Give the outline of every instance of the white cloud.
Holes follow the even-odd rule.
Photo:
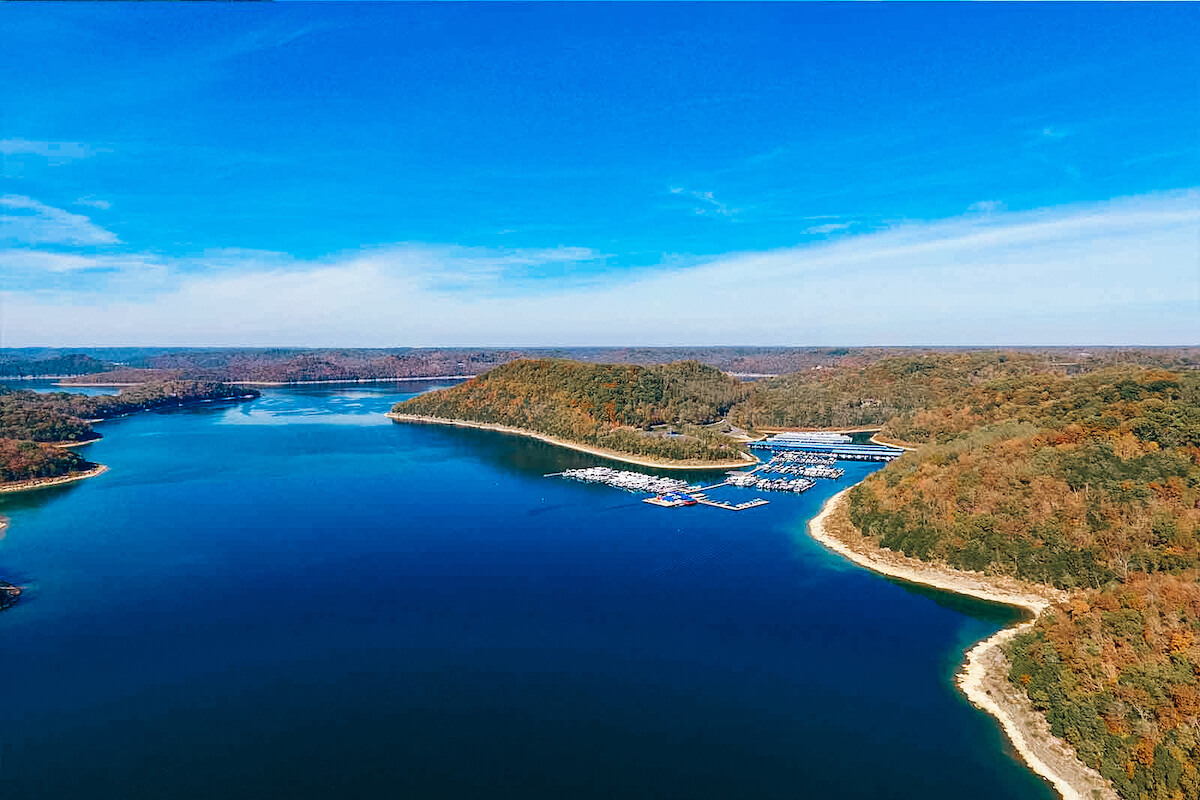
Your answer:
[[[116,235],[92,223],[88,217],[52,207],[27,197],[16,195],[2,195],[0,199],[0,242],[5,241],[30,244],[108,245],[120,243]]]
[[[594,256],[590,250],[570,248],[507,252],[407,245],[353,252],[315,261],[300,261],[276,254],[230,254],[209,264],[202,257],[170,266],[172,276],[146,297],[131,291],[86,294],[8,293],[2,298],[0,328],[5,345],[161,344],[168,345],[339,345],[802,344],[1196,344],[1200,335],[1200,191],[1125,198],[1098,204],[922,222],[775,251],[738,253],[687,264],[675,263],[586,285],[556,278],[507,285],[509,273]],[[447,272],[467,277],[446,283],[440,276]]]
[[[9,275],[47,273],[62,273],[92,271],[124,271],[142,267],[153,261],[147,257],[140,255],[89,255],[21,249],[0,250],[0,267]]]

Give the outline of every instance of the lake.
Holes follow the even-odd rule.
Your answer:
[[[0,545],[0,577],[31,587],[18,605],[1,614],[0,785],[8,796],[38,798],[386,797],[479,798],[1053,798],[1052,790],[1013,758],[994,720],[968,705],[951,682],[966,647],[1015,618],[1011,610],[900,584],[866,572],[809,540],[804,525],[830,495],[878,467],[846,462],[847,476],[798,496],[770,494],[766,506],[737,513],[711,508],[662,509],[615,489],[542,476],[604,461],[527,439],[477,430],[395,424],[381,415],[393,403],[431,385],[400,383],[269,388],[255,402],[138,415],[97,425],[104,438],[80,451],[111,470],[78,484],[0,499],[11,525]],[[739,501],[758,494],[748,490],[724,490]]]

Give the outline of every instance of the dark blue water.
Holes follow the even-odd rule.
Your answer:
[[[0,615],[0,787],[7,796],[37,798],[335,797],[340,798],[1051,798],[1050,790],[1009,756],[995,723],[959,697],[950,680],[966,645],[1000,627],[1011,612],[889,582],[830,555],[803,534],[804,523],[830,493],[873,468],[850,463],[847,478],[796,497],[773,495],[767,507],[736,513],[709,508],[659,509],[619,491],[541,476],[596,460],[529,440],[478,431],[394,424],[379,415],[411,385],[270,389],[255,403],[134,416],[101,425],[105,438],[82,451],[112,468],[98,479],[0,501],[12,524],[0,547],[0,575],[33,587],[15,608]]]

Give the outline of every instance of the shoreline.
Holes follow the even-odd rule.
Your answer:
[[[868,440],[872,443],[887,446],[899,448],[907,452],[914,452],[920,448],[892,441],[889,441],[879,438],[879,433],[876,433]]]
[[[49,442],[52,446],[69,449],[88,445],[98,441],[103,438],[100,434],[95,437],[90,439],[79,441],[67,441]],[[86,421],[90,424],[92,421]]]
[[[106,465],[99,464],[89,470],[52,478],[38,478],[0,484],[0,493],[11,493],[34,490],[72,483],[101,475],[109,469]]]
[[[1108,781],[1080,760],[1069,744],[1052,734],[1047,720],[1034,709],[1028,698],[1008,681],[1008,661],[1001,648],[1011,639],[1033,626],[1036,617],[1054,602],[1067,598],[1067,593],[1051,588],[933,565],[879,547],[862,536],[852,544],[840,537],[834,529],[852,527],[846,515],[847,488],[830,497],[816,516],[807,525],[808,534],[821,545],[863,567],[886,576],[995,603],[1019,607],[1031,613],[1034,618],[1003,629],[968,649],[955,682],[971,704],[994,717],[1025,765],[1050,784],[1064,800],[1120,800]]]
[[[738,461],[706,462],[662,461],[625,454],[599,447],[580,444],[524,429],[503,425],[388,412],[385,416],[397,422],[412,422],[424,424],[438,424],[487,430],[533,438],[554,445],[625,463],[654,468],[688,470],[726,470],[747,467],[760,462],[752,457]]]

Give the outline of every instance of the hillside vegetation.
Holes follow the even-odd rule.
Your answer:
[[[882,426],[899,415],[939,406],[964,389],[1001,377],[1008,377],[1055,370],[1053,362],[1040,355],[1016,352],[1003,353],[982,351],[939,355],[909,355],[883,359],[859,368],[820,368],[782,376],[756,385],[753,395],[735,410],[734,421],[743,427],[756,429],[797,427],[836,428]]]
[[[1041,616],[1032,631],[1016,639],[1009,649],[1013,679],[1046,714],[1055,733],[1064,737],[1127,798],[1200,798],[1200,791],[1200,563],[1200,373],[1125,367],[1072,376],[1038,372],[1011,374],[947,389],[939,403],[918,402],[884,422],[884,434],[927,444],[876,473],[850,493],[850,517],[857,527],[884,547],[933,562],[1041,582],[1075,591],[1072,600]]]
[[[392,412],[504,425],[635,455],[684,460],[720,461],[737,457],[742,448],[736,441],[701,426],[720,420],[750,392],[747,386],[713,368],[692,361],[656,366],[589,364],[556,359],[514,361],[455,387],[422,395],[396,405]]]
[[[95,466],[76,453],[60,447],[28,441],[0,438],[0,483],[23,481],[42,478],[53,478],[88,469]]]

